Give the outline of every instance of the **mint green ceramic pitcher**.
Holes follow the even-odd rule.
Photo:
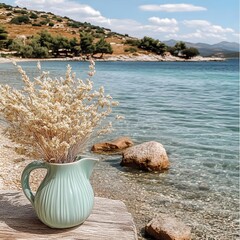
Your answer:
[[[87,219],[92,210],[94,202],[94,194],[89,179],[95,165],[98,161],[97,159],[89,158],[81,158],[72,163],[60,164],[49,163],[45,162],[35,161],[26,166],[22,174],[21,182],[23,191],[35,210],[38,217],[43,223],[52,228],[67,228],[79,225]],[[44,179],[40,185],[35,195],[33,194],[29,185],[29,176],[32,171],[39,168],[43,168],[47,169],[47,173]]]

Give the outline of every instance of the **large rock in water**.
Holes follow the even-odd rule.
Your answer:
[[[124,166],[137,167],[141,169],[153,171],[159,171],[164,170],[169,168],[169,162],[167,154],[162,144],[159,143],[154,141],[149,141],[151,142],[147,142],[134,146],[133,146],[127,149],[123,152],[123,157],[121,162],[121,166]]]
[[[167,214],[162,214],[157,217],[153,219],[149,222],[145,228],[146,232],[152,237],[155,239],[162,240],[190,240],[191,238],[191,228],[185,225],[184,223],[180,222],[175,218],[165,215]]]
[[[123,150],[133,145],[133,141],[128,137],[120,137],[112,141],[98,143],[93,145],[91,150],[96,153],[103,153],[108,154],[121,153],[122,151]]]

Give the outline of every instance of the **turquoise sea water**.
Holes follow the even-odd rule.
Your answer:
[[[155,193],[159,192],[163,184],[172,193],[176,192],[186,198],[189,192],[199,193],[210,198],[221,210],[222,205],[226,206],[225,210],[229,211],[233,221],[235,217],[231,215],[239,211],[238,199],[239,194],[239,60],[228,60],[223,62],[96,62],[96,74],[93,79],[96,86],[104,85],[107,92],[120,102],[119,107],[115,109],[113,113],[125,115],[125,120],[116,124],[116,130],[107,138],[111,139],[118,136],[125,135],[129,136],[137,143],[154,140],[162,143],[168,152],[171,164],[170,170],[164,174],[142,176],[139,182],[145,189]],[[42,62],[42,69],[51,71],[53,74],[64,73],[67,63],[71,65],[79,77],[85,78],[89,63],[83,62],[68,62],[64,61],[54,62]],[[16,70],[11,64],[0,64],[0,83],[8,83],[17,87],[20,83]],[[25,62],[21,64],[28,73],[35,72],[36,62]],[[128,178],[134,178],[134,171]],[[158,202],[156,193],[153,197]]]

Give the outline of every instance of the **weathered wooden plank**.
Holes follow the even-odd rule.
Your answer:
[[[16,240],[35,239],[41,240],[44,239],[52,239],[97,240],[108,240],[112,239],[125,240],[133,240],[137,239],[136,230],[131,214],[128,212],[124,203],[118,200],[113,200],[99,197],[95,197],[95,205],[91,215],[83,224],[77,227],[68,229],[51,229],[39,221],[31,205],[21,192],[13,191],[0,191],[0,239],[7,240],[18,239]]]

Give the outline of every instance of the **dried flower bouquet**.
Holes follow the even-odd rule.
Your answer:
[[[76,157],[84,148],[85,143],[94,132],[101,134],[107,133],[111,128],[111,121],[102,127],[102,121],[111,113],[112,107],[117,105],[118,103],[112,100],[111,95],[105,95],[103,86],[97,91],[93,89],[93,82],[89,79],[95,74],[95,63],[90,60],[90,67],[89,78],[85,81],[76,78],[68,64],[65,78],[58,78],[52,79],[48,72],[41,71],[41,67],[38,62],[38,68],[40,72],[40,76],[31,81],[21,66],[17,66],[18,70],[21,75],[24,86],[20,91],[12,88],[8,85],[0,86],[0,110],[3,120],[7,123],[6,132],[7,136],[13,141],[21,145],[27,151],[25,152],[48,162],[61,163],[67,163],[75,161]]]

